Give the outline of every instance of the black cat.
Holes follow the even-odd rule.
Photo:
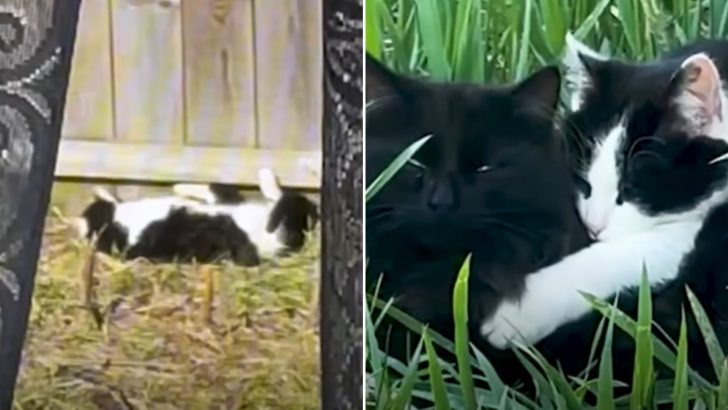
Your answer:
[[[473,339],[484,350],[490,349],[478,335],[478,325],[504,297],[517,297],[522,290],[525,274],[556,261],[588,244],[588,236],[576,213],[573,181],[570,174],[562,136],[554,125],[554,112],[558,99],[560,76],[556,67],[546,67],[515,86],[495,87],[472,84],[439,83],[402,76],[394,73],[372,58],[367,57],[367,78],[386,96],[369,105],[366,120],[366,172],[368,184],[402,151],[412,143],[428,134],[433,136],[403,169],[366,205],[367,285],[370,292],[382,276],[379,298],[386,300],[394,296],[396,306],[448,337],[453,338],[452,291],[458,270],[467,254],[472,252],[469,317]],[[382,340],[391,355],[405,356],[405,332],[395,326],[390,334],[388,323],[380,328]]]

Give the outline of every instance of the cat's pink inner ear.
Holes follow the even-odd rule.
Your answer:
[[[721,81],[718,71],[711,59],[704,52],[690,57],[683,62],[682,67],[686,72],[686,90],[700,101],[701,107],[709,119],[717,117],[722,121]]]

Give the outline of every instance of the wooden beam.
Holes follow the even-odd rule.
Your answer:
[[[257,186],[258,169],[265,167],[272,168],[277,175],[282,185],[294,188],[316,188],[320,186],[321,153],[313,151],[288,151],[173,145],[84,141],[63,138],[60,145],[58,162],[56,168],[56,177],[129,181],[162,182],[217,182],[241,185]]]

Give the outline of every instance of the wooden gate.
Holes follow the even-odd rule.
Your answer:
[[[60,178],[72,178],[159,182],[178,181],[207,182],[214,181],[248,185],[257,183],[257,168],[268,165],[276,170],[284,186],[318,188],[320,179],[322,82],[321,0],[84,0],[82,6],[56,175]]]

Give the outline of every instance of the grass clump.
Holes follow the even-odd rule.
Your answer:
[[[319,407],[319,359],[317,285],[318,232],[308,243],[303,252],[290,258],[267,262],[255,269],[222,265],[154,265],[143,261],[127,262],[97,254],[93,263],[93,275],[88,275],[92,252],[84,242],[76,240],[71,228],[59,217],[48,217],[26,343],[16,394],[15,409],[225,409],[313,409]]]

